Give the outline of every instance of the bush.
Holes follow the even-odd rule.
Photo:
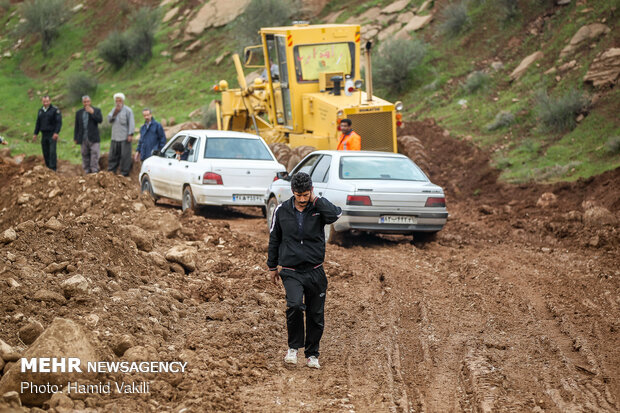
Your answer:
[[[269,27],[290,25],[295,17],[299,15],[301,9],[299,1],[295,0],[251,0],[244,12],[237,20],[236,29],[240,43],[243,46],[258,44],[260,40],[258,33],[261,27]]]
[[[537,103],[536,110],[537,114],[544,129],[551,131],[559,132],[571,130],[576,126],[575,116],[585,110],[589,104],[589,100],[585,94],[573,88],[563,95],[557,98],[550,97],[546,91],[538,92],[536,98]]]
[[[5,12],[9,10],[11,6],[11,4],[10,0],[0,0],[0,9],[1,9]]]
[[[444,35],[451,38],[456,37],[467,29],[470,23],[469,17],[467,11],[467,6],[465,0],[458,3],[451,3],[443,9],[440,15],[440,19],[439,32]]]
[[[520,13],[519,7],[518,0],[499,0],[498,3],[500,20],[503,22],[508,22],[515,19]]]
[[[98,82],[96,78],[90,76],[84,73],[73,73],[67,79],[67,91],[66,100],[69,105],[74,104],[81,101],[82,96],[87,95],[94,95],[98,86]]]
[[[208,107],[211,105],[205,105],[202,109],[203,117],[202,115],[201,123],[207,128],[211,128],[215,125],[217,124],[217,116],[215,107]]]
[[[428,48],[425,43],[417,39],[412,40],[398,39],[389,40],[382,44],[376,57],[373,61],[374,65],[373,76],[373,80],[378,86],[383,88],[392,93],[398,94],[406,90],[410,86],[413,71],[420,66],[427,54]]]
[[[142,65],[148,61],[152,56],[152,49],[155,43],[155,35],[159,22],[159,11],[156,9],[151,9],[147,7],[143,7],[136,12],[131,18],[134,23],[130,28],[122,33],[117,32],[113,32],[103,41],[99,44],[98,48],[99,54],[102,59],[110,64],[117,70],[129,62],[137,63],[138,65]]]
[[[159,9],[151,9],[147,7],[141,7],[132,17],[133,23],[129,30],[124,33],[127,38],[129,54],[129,60],[142,65],[152,57],[152,49],[155,43],[155,36],[160,20],[160,16]]]
[[[466,80],[462,85],[463,90],[468,94],[474,93],[484,88],[488,85],[489,81],[489,75],[481,71],[474,71],[468,76]]]
[[[48,52],[51,47],[52,43],[57,36],[60,28],[65,22],[70,13],[64,0],[33,0],[25,2],[21,6],[21,12],[24,20],[19,31],[25,34],[34,33],[41,35],[41,49],[44,56],[47,56]]]
[[[620,153],[620,136],[616,136],[608,139],[606,143],[606,147],[608,152],[612,154],[615,154]]]
[[[127,37],[125,34],[114,31],[104,40],[98,45],[98,51],[101,58],[105,61],[113,66],[117,70],[124,66],[129,61],[129,42]]]
[[[496,116],[493,122],[487,124],[486,128],[488,131],[492,131],[509,126],[515,122],[515,116],[511,112],[507,111],[500,111]]]

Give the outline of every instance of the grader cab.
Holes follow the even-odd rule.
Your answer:
[[[233,58],[237,72],[239,88],[229,90],[227,81],[223,80],[214,88],[221,92],[221,100],[216,102],[218,129],[243,131],[258,134],[268,143],[287,143],[292,147],[311,146],[317,149],[337,149],[340,120],[346,118],[352,119],[354,129],[361,137],[362,150],[397,152],[396,129],[401,123],[402,102],[394,104],[372,95],[370,51],[371,43],[366,43],[366,91],[361,90],[363,84],[360,74],[360,25],[323,25],[296,24],[292,26],[260,29],[262,45],[245,48],[244,67],[258,69],[262,74],[247,85],[239,56],[235,54]]]

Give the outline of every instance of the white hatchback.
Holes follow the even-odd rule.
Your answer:
[[[193,209],[201,205],[264,206],[263,198],[265,192],[278,172],[285,172],[285,167],[277,162],[269,148],[259,136],[238,132],[211,130],[182,130],[170,139],[161,152],[157,151],[142,163],[139,177],[142,191],[149,192],[154,199],[163,197],[181,201],[183,210]],[[183,160],[176,159],[176,153],[172,148],[175,143],[183,144],[185,151]]]

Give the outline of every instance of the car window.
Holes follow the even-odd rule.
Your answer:
[[[303,172],[309,174],[314,166],[320,158],[320,154],[316,154],[318,155],[313,155],[304,160],[302,164],[301,164],[296,168],[295,169],[292,175],[299,172]]]
[[[329,155],[324,155],[317,164],[312,173],[311,178],[313,182],[326,182],[326,175],[330,165],[332,157]]]
[[[273,157],[261,139],[239,138],[209,137],[206,141],[206,145],[204,155],[205,158],[218,159],[234,159],[257,160],[273,160]]]
[[[196,162],[197,160],[197,150],[199,142],[199,138],[194,137],[190,136],[185,144],[185,153],[183,154],[185,159],[183,159],[189,162]]]
[[[358,179],[383,180],[429,181],[422,171],[408,158],[377,156],[343,156],[340,160],[340,179]]]
[[[174,150],[172,148],[175,143],[180,142],[178,143],[183,143],[183,142],[186,137],[186,135],[180,135],[175,138],[170,142],[169,143],[164,153],[164,157],[167,158],[175,158],[176,154]]]

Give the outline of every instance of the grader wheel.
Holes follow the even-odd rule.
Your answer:
[[[430,170],[429,158],[421,141],[417,138],[411,135],[397,137],[398,151],[399,153],[403,154],[413,160],[424,172],[428,174]]]
[[[312,146],[302,146],[294,148],[290,148],[287,144],[281,143],[273,143],[268,145],[279,163],[284,164],[289,173],[306,155],[316,150],[316,148]]]
[[[279,163],[280,163],[286,167],[290,159],[292,150],[287,144],[281,143],[273,143],[268,145],[274,154],[274,155]]]

